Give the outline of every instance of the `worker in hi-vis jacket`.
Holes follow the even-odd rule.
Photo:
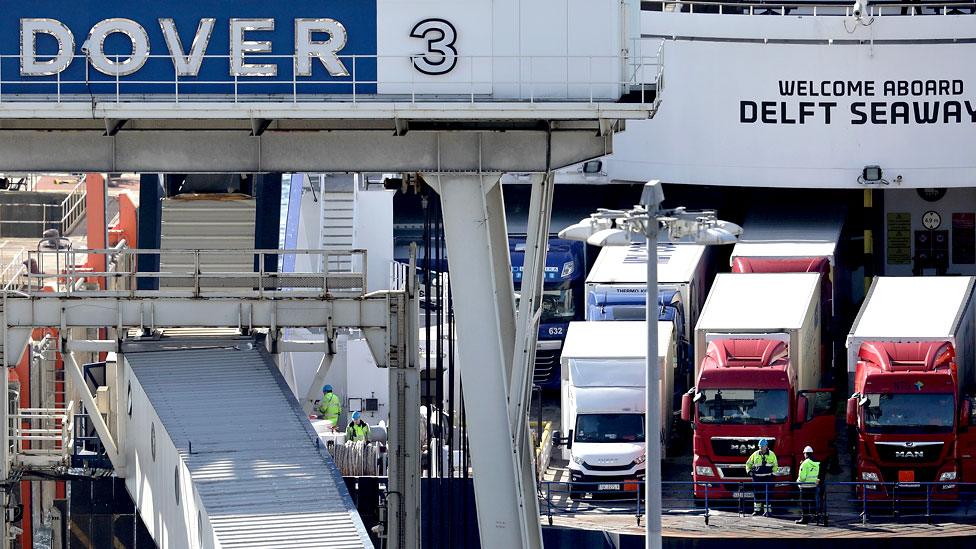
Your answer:
[[[328,384],[323,387],[323,396],[319,403],[318,410],[323,419],[330,421],[333,427],[337,427],[340,413],[341,413],[341,402],[339,398],[333,391],[333,387]]]
[[[750,456],[745,465],[746,471],[751,477],[754,483],[753,490],[754,507],[753,516],[763,514],[767,516],[772,513],[771,505],[766,504],[769,485],[764,483],[773,481],[773,473],[778,467],[776,455],[769,448],[767,439],[760,439],[758,445],[758,449]]]

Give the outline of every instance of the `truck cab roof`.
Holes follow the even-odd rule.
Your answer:
[[[787,343],[779,340],[757,339],[727,339],[710,341],[703,359],[698,385],[704,387],[712,386],[733,387],[757,387],[777,385],[785,385],[789,379],[789,356]],[[748,375],[744,376],[742,370],[749,370]]]
[[[861,344],[858,355],[859,359],[873,363],[883,372],[923,372],[941,370],[948,371],[955,356],[952,344],[947,341],[925,341],[921,342],[865,342]]]

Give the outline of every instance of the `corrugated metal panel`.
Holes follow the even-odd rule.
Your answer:
[[[235,250],[253,250],[255,240],[255,199],[225,200],[192,200],[171,198],[163,200],[160,248],[164,250],[191,250],[195,249],[220,250],[229,250],[228,253],[208,253],[201,256],[201,272],[249,272],[253,270],[254,257],[250,254],[242,254]],[[161,271],[185,272],[193,270],[193,257],[189,255],[165,254],[161,255]]]
[[[320,247],[324,249],[337,248],[352,248],[354,244],[355,204],[355,179],[351,176],[326,177],[320,173],[317,180],[323,182],[322,215],[320,233]],[[349,257],[337,257],[330,259],[329,271],[349,271],[352,267]]]
[[[127,346],[126,359],[178,449],[222,548],[265,547],[371,547],[366,532],[339,474],[327,452],[317,444],[318,438],[265,351],[248,339],[216,338],[211,340],[194,339],[184,344],[170,340]]]

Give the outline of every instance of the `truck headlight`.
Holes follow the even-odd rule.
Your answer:
[[[697,476],[702,476],[711,477],[715,476],[714,469],[710,466],[705,466],[699,465],[695,467],[695,472]]]
[[[637,457],[634,461],[635,464],[638,465],[645,463],[646,459],[646,454],[641,454],[641,455]]]
[[[577,464],[579,465],[583,465],[584,463],[583,459],[579,456],[573,455],[572,457],[572,461]]]
[[[569,276],[574,272],[575,268],[574,263],[570,261],[563,264],[561,272],[561,277],[564,278]]]
[[[781,476],[786,476],[790,475],[791,469],[789,466],[780,466],[782,467],[777,467],[775,471],[774,470],[774,475]]]
[[[866,471],[861,474],[862,480],[867,481],[875,482],[879,481],[879,475],[875,472]]]
[[[956,480],[957,476],[956,471],[949,471],[941,473],[939,480],[942,481],[952,481]]]

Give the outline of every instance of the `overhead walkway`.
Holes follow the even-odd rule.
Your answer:
[[[368,536],[337,470],[263,346],[250,337],[188,337],[128,342],[123,345],[127,390],[131,396],[131,414],[124,419],[125,460],[129,473],[125,483],[146,525],[160,547],[246,548],[371,547]]]

